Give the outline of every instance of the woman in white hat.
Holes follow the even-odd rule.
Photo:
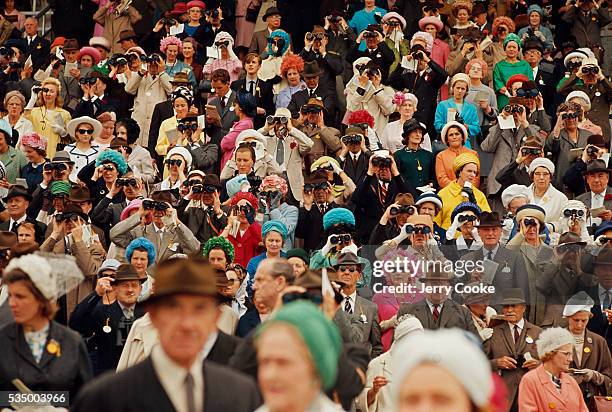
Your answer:
[[[476,341],[468,337],[465,332],[455,329],[440,329],[411,335],[398,345],[397,352],[392,356],[403,361],[389,365],[393,378],[390,391],[390,398],[394,405],[393,411],[406,412],[427,410],[438,411],[469,412],[484,412],[492,408],[490,399],[494,389],[492,376],[489,362]]]
[[[65,151],[69,153],[70,158],[75,163],[70,176],[72,181],[77,181],[77,176],[83,167],[96,160],[102,149],[94,143],[94,139],[100,136],[102,129],[102,124],[97,120],[87,116],[81,116],[70,121],[67,126],[68,134],[74,138],[75,142],[65,146]]]
[[[162,190],[179,189],[181,185],[186,179],[187,174],[191,167],[192,159],[192,155],[186,148],[179,146],[174,146],[167,154],[164,161],[164,172],[165,180],[154,186],[156,190]]]
[[[530,202],[539,206],[545,210],[546,218],[546,223],[557,223],[561,215],[564,206],[568,200],[565,194],[556,189],[552,184],[553,176],[555,173],[556,168],[552,161],[546,158],[536,158],[531,163],[528,169],[528,172],[533,183],[529,186],[530,194]]]
[[[563,316],[568,322],[568,328],[574,339],[574,357],[570,367],[579,371],[571,376],[578,382],[586,401],[593,396],[607,395],[612,387],[612,358],[606,341],[602,336],[590,331],[586,327],[592,315],[591,310],[594,304],[593,299],[582,290],[569,299],[563,310]]]
[[[579,385],[569,373],[573,355],[574,336],[566,329],[560,328],[550,328],[543,331],[536,343],[539,357],[542,365],[524,375],[519,386],[519,411],[549,411],[588,412],[587,407],[583,399]]]

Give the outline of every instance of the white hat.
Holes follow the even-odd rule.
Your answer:
[[[412,334],[397,345],[397,353],[392,356],[402,360],[391,365],[393,376],[391,386],[392,402],[397,402],[400,390],[405,379],[413,369],[424,363],[433,363],[447,370],[460,382],[474,404],[478,407],[486,405],[493,391],[493,385],[490,364],[483,352],[477,345],[476,340],[471,340],[464,331],[457,329],[441,329],[437,330],[426,330],[421,333]]]
[[[243,141],[248,138],[253,138],[257,140],[259,142],[264,145],[266,145],[266,137],[261,133],[256,130],[252,129],[248,129],[241,132],[240,132],[236,139],[235,145],[237,148],[239,144]]]
[[[398,20],[401,23],[403,31],[406,27],[406,19],[402,16],[396,12],[389,12],[384,15],[381,21],[383,22],[383,23],[388,21],[389,19],[394,18]]]
[[[530,196],[530,192],[528,187],[523,185],[516,184],[512,184],[505,189],[502,193],[501,197],[504,208],[507,209],[512,200],[519,197],[523,197],[529,200]]]
[[[441,210],[443,206],[442,201],[439,195],[434,192],[436,191],[433,192],[427,192],[423,193],[419,196],[415,202],[415,205],[418,206],[424,203],[429,202],[433,203],[439,207]]]
[[[531,163],[528,170],[528,173],[531,174],[535,171],[535,169],[539,167],[543,167],[547,169],[550,173],[552,175],[553,175],[555,171],[555,167],[552,161],[546,158],[535,158]]]
[[[594,57],[593,53],[590,49],[586,48],[580,48],[568,54],[564,59],[564,64],[567,68],[569,61],[575,58],[582,60],[589,57]]]
[[[563,346],[569,344],[574,344],[574,339],[571,333],[567,329],[559,327],[545,329],[540,335],[536,343],[538,356],[541,360],[546,354],[553,352]]]
[[[280,107],[276,109],[274,116],[284,116],[291,120],[292,116],[290,110],[286,108],[282,107]]]
[[[176,146],[170,150],[166,155],[166,159],[169,159],[172,155],[176,154],[182,156],[185,161],[187,164],[186,171],[190,169],[192,162],[192,156],[190,152],[186,149],[184,147]]]
[[[89,41],[89,46],[93,47],[98,46],[105,48],[109,53],[112,49],[109,40],[104,37],[98,36],[94,36],[96,37],[92,37]]]
[[[400,317],[394,331],[394,344],[396,344],[404,338],[417,331],[423,331],[424,329],[419,319],[412,315],[408,314]]]
[[[93,128],[93,133],[92,137],[95,138],[99,137],[102,131],[102,124],[97,120],[87,116],[80,116],[82,117],[75,118],[69,121],[67,125],[67,131],[70,136],[75,137],[76,128],[81,124],[90,124]]]
[[[568,94],[567,98],[566,96],[565,102],[569,102],[570,100],[574,98],[578,98],[582,99],[587,103],[586,106],[586,110],[584,111],[589,111],[591,108],[591,102],[589,96],[584,92],[579,90],[575,90]]]
[[[451,89],[457,81],[464,81],[469,89],[470,82],[470,79],[468,75],[464,73],[457,73],[451,78],[450,85]]]
[[[460,123],[456,121],[452,121],[445,124],[441,131],[441,138],[443,143],[447,145],[446,135],[449,128],[453,126],[455,127],[459,127],[463,134],[463,143],[465,144],[468,138],[468,131],[464,124]]]
[[[51,267],[45,258],[32,254],[30,254],[11,259],[4,271],[5,274],[17,268],[27,274],[32,282],[45,298],[49,300],[56,299],[58,294],[57,283],[52,271]]]
[[[566,202],[563,206],[562,210],[570,209],[579,210],[583,210],[585,213],[585,217],[586,215],[586,208],[585,204],[581,201],[575,199],[571,199]]]
[[[579,312],[583,311],[590,312],[594,304],[593,299],[584,291],[580,291],[571,297],[567,302],[563,310],[563,317],[570,317]]]

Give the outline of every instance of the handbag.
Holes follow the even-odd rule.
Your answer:
[[[598,412],[611,412],[612,410],[612,396],[594,396],[595,411]]]
[[[245,20],[249,22],[255,23],[257,20],[258,15],[261,8],[261,3],[259,2],[250,2],[248,6],[247,7],[245,15]]]

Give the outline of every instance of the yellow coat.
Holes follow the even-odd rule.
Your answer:
[[[47,110],[42,105],[31,110],[30,113],[25,115],[32,123],[34,131],[47,139],[47,158],[52,159],[56,152],[57,146],[60,141],[61,137],[51,129],[51,124],[57,123],[55,117],[56,115],[50,117]],[[64,129],[67,125],[71,119],[71,116],[69,112],[60,108],[56,108],[54,113],[59,113],[62,117]]]
[[[451,226],[451,215],[455,207],[466,200],[461,194],[462,187],[455,180],[447,186],[440,190],[438,194],[442,200],[443,207],[434,220],[437,224],[446,230]],[[491,210],[484,193],[475,187],[472,187],[478,206],[484,211],[490,212]]]
[[[165,156],[167,153],[169,145],[169,140],[167,134],[167,132],[171,130],[176,129],[178,125],[178,121],[175,115],[161,122],[157,143],[155,149],[157,153],[161,156]]]

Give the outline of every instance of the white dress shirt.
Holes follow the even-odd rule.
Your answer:
[[[522,331],[525,325],[525,321],[523,317],[520,321],[515,324],[510,324],[512,323],[507,322],[507,324],[510,330],[510,333],[512,337],[513,341],[514,341],[514,334],[515,326],[518,326],[518,329],[519,335],[522,334]],[[516,343],[516,342],[513,343],[517,344]]]
[[[13,231],[12,230],[15,224],[19,225],[25,222],[27,218],[27,214],[24,214],[22,217],[15,221],[13,218],[10,218],[9,231]]]
[[[357,294],[355,290],[351,295],[345,295],[343,292],[342,295],[344,298],[341,309],[344,310],[346,303],[347,299],[349,302],[351,307],[351,311],[354,315],[356,312],[356,298]]]
[[[604,206],[604,203],[606,191],[605,190],[601,193],[599,193],[591,192],[591,209],[595,209]]]
[[[193,376],[194,384],[194,393],[195,409],[201,411],[204,407],[204,383],[202,363],[203,359],[200,354],[197,360],[193,363],[189,370],[184,369],[167,356],[160,344],[153,348],[151,355],[154,368],[157,376],[161,384],[172,404],[177,412],[188,412],[187,393],[185,383],[186,376],[189,372]]]

